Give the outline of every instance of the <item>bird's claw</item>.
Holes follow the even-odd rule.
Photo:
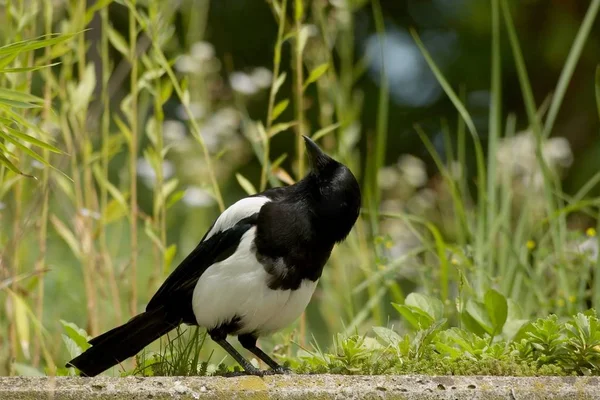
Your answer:
[[[290,368],[281,366],[274,369],[269,370],[265,371],[265,375],[287,375],[292,374],[292,370]]]

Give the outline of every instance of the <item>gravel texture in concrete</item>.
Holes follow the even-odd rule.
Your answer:
[[[75,399],[79,400],[96,399],[296,399],[507,399],[515,400],[528,399],[600,399],[600,377],[550,377],[528,378],[496,377],[359,376],[319,375],[291,375],[287,376],[268,376],[263,378],[248,376],[230,378],[218,377],[199,377],[113,378],[107,377],[85,378],[61,377],[57,378],[23,377],[0,377],[0,399],[28,400],[51,399]]]

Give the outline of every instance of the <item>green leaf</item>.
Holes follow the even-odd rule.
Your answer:
[[[329,63],[324,63],[314,68],[309,75],[304,84],[304,89],[306,89],[311,83],[315,82],[327,71],[329,67]]]
[[[166,209],[170,209],[173,206],[183,198],[185,194],[185,191],[181,190],[174,192],[169,198],[166,203],[165,206]]]
[[[41,36],[37,38],[29,39],[17,42],[2,46],[0,46],[0,56],[13,56],[20,53],[47,47],[63,42],[72,38],[78,33],[74,33],[72,34],[53,34]]]
[[[303,25],[300,29],[299,33],[298,33],[297,38],[298,44],[297,42],[298,49],[299,47],[298,52],[301,54],[303,51],[311,31],[311,27],[307,25]]]
[[[77,112],[87,108],[91,100],[96,84],[95,68],[93,63],[89,63],[86,67],[84,73],[77,86],[70,88],[69,93],[71,97],[71,106],[73,111]]]
[[[418,308],[413,306],[403,305],[392,303],[392,305],[407,321],[414,329],[419,330],[427,328],[433,324],[434,320],[429,314],[422,310]]]
[[[11,291],[12,296],[14,313],[13,314],[18,340],[24,355],[27,360],[30,356],[29,350],[30,334],[30,328],[28,316],[28,307],[23,298],[19,295]]]
[[[8,99],[0,97],[0,104],[2,108],[8,111],[11,108],[29,109],[42,107],[40,105],[14,100]]]
[[[245,190],[248,195],[253,195],[257,193],[257,191],[253,184],[243,176],[241,174],[237,173],[236,174],[236,178],[241,187]]]
[[[47,160],[31,149],[5,133],[1,128],[0,130],[0,137],[4,138],[8,141],[12,143],[26,153],[31,157],[43,164],[43,165],[51,167]]]
[[[272,126],[271,127],[268,132],[268,136],[271,138],[277,134],[286,130],[298,124],[294,120],[293,122],[283,123],[276,124]]]
[[[276,160],[271,163],[271,169],[275,169],[279,167],[283,161],[287,158],[288,154],[286,153],[281,154]]]
[[[493,335],[494,329],[493,325],[488,314],[485,306],[480,302],[476,301],[472,299],[469,299],[466,306],[466,312],[471,318],[477,322],[486,333]],[[473,333],[477,333],[475,330]]]
[[[8,169],[17,174],[32,178],[35,178],[31,175],[25,174],[16,167],[1,151],[0,154],[0,164],[4,164]]]
[[[79,327],[75,324],[61,319],[60,322],[64,329],[66,334],[78,347],[82,349],[82,351],[86,350],[91,346],[88,342],[90,337],[85,330]]]
[[[277,94],[279,90],[283,84],[286,78],[286,73],[284,72],[279,75],[279,76],[276,80],[273,85],[273,95]]]
[[[50,215],[50,220],[55,229],[61,238],[66,242],[77,259],[81,260],[82,256],[79,244],[75,236],[67,226],[58,218],[54,215]]]
[[[70,357],[72,359],[78,356],[83,353],[83,351],[71,338],[64,334],[62,334],[63,343],[64,343],[66,347]]]
[[[16,129],[11,128],[7,126],[2,127],[6,132],[8,134],[16,137],[21,140],[58,154],[65,154],[61,150],[50,144],[42,141],[30,135],[24,133]]]
[[[162,193],[163,199],[167,199],[175,190],[177,187],[179,183],[178,179],[174,178],[173,178],[168,181],[164,183],[162,189]]]
[[[402,339],[394,330],[384,327],[374,327],[372,328],[375,333],[384,343],[393,347],[397,348]]]
[[[128,216],[128,208],[123,206],[120,202],[115,199],[111,199],[103,211],[103,220],[104,224],[110,224],[127,216]]]
[[[286,99],[281,101],[275,105],[273,111],[272,115],[271,120],[274,121],[286,110],[289,104],[289,101],[290,100]]]
[[[336,123],[321,129],[314,133],[311,138],[314,141],[316,141],[323,137],[329,133],[332,132],[340,126],[340,123]]]
[[[435,321],[439,320],[443,318],[443,313],[444,309],[443,304],[440,300],[434,297],[418,293],[410,293],[405,300],[405,304],[408,306],[412,306],[421,310],[428,314],[431,318]]]
[[[119,32],[115,30],[112,26],[109,26],[107,32],[109,40],[113,47],[127,59],[129,58],[129,46],[127,42]]]
[[[506,298],[500,293],[493,289],[489,289],[484,296],[484,302],[486,310],[492,325],[494,334],[496,335],[502,332],[502,328],[506,322],[508,313],[508,307]]]
[[[31,104],[40,103],[36,105],[41,105],[44,101],[42,98],[29,94],[25,92],[8,89],[0,88],[0,99],[12,100],[14,101],[26,103],[33,103]]]
[[[470,332],[479,336],[485,336],[486,330],[482,327],[480,323],[473,318],[470,313],[469,314],[466,310],[461,313],[461,321],[465,329],[466,329]]]
[[[163,255],[164,267],[165,271],[169,271],[171,267],[172,262],[176,254],[177,247],[175,244],[168,246]]]

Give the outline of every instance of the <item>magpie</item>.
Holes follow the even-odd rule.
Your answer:
[[[67,367],[76,367],[82,376],[94,376],[135,355],[145,347],[181,324],[205,327],[211,339],[221,346],[248,374],[261,376],[265,373],[252,365],[226,340],[229,335],[236,336],[243,347],[265,362],[271,369],[270,373],[284,373],[289,372],[256,346],[258,336],[271,334],[293,323],[307,307],[335,244],[345,239],[358,219],[361,202],[361,192],[356,178],[347,167],[324,153],[313,140],[304,136],[310,168],[309,173],[295,184],[284,187],[271,188],[235,202],[218,217],[195,248],[167,278],[148,303],[145,311],[135,316],[126,323],[90,340],[91,347],[67,363]]]

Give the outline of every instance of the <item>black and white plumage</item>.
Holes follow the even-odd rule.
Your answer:
[[[305,137],[311,170],[306,177],[291,186],[269,189],[259,194],[242,199],[232,205],[219,216],[197,246],[169,276],[150,301],[145,311],[124,324],[90,340],[91,347],[67,364],[80,370],[83,375],[94,376],[136,354],[146,346],[182,323],[206,327],[212,339],[220,345],[250,374],[263,374],[235,350],[226,340],[228,335],[236,335],[243,346],[269,365],[276,372],[284,372],[278,364],[256,346],[257,338],[277,331],[293,323],[301,314],[308,304],[334,245],[344,240],[357,220],[361,203],[361,194],[357,180],[347,167],[328,156],[310,139]]]

